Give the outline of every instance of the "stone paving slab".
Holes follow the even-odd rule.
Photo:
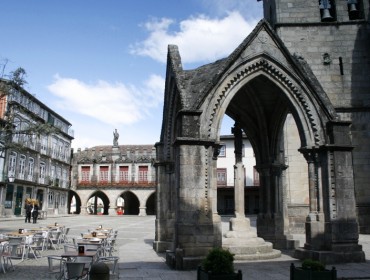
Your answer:
[[[142,217],[132,216],[70,216],[64,217],[48,217],[48,219],[39,221],[37,226],[47,225],[56,222],[71,228],[69,235],[71,237],[79,237],[81,232],[85,232],[87,228],[94,228],[101,224],[106,227],[112,227],[119,231],[117,241],[117,250],[114,255],[119,256],[118,271],[117,275],[111,277],[110,279],[147,280],[187,280],[196,280],[196,271],[178,271],[170,269],[165,263],[165,258],[164,254],[157,254],[152,248],[152,244],[154,240],[154,232],[155,216]],[[254,280],[262,280],[289,279],[289,267],[292,262],[299,266],[300,262],[290,256],[291,252],[283,252],[281,257],[273,260],[255,261],[235,261],[235,268],[242,270],[243,275],[243,279]],[[59,255],[63,252],[63,248],[59,250],[49,250],[42,252],[43,257],[37,260],[33,259],[29,259],[24,261],[14,260],[16,271],[4,274],[0,272],[0,279],[14,280],[25,279],[38,279],[43,280],[52,279],[56,279],[56,275],[48,273],[47,255]],[[360,244],[362,244],[365,252],[367,261],[364,263],[352,263],[335,265],[338,272],[338,279],[345,277],[370,277],[370,235],[360,235]],[[10,218],[4,219],[0,218],[0,233],[26,227],[23,218]],[[296,238],[303,240],[304,235],[297,235]],[[27,224],[28,227],[34,227],[34,224]],[[227,228],[227,222],[224,227]]]

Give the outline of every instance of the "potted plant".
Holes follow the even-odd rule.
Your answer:
[[[242,280],[242,274],[240,270],[236,273],[234,270],[234,255],[227,250],[220,248],[214,248],[210,250],[206,257],[198,268],[197,275],[197,280]]]
[[[331,270],[326,269],[324,264],[322,262],[315,260],[309,259],[307,259],[302,262],[302,266],[300,267],[295,267],[293,263],[291,264],[290,271],[290,280],[336,280],[337,278],[337,273],[335,267],[334,268],[333,266]]]

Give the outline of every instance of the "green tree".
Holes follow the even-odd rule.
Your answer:
[[[5,73],[5,68],[7,61],[2,66],[0,81],[0,146],[4,149],[12,148],[19,150],[26,149],[32,141],[39,139],[40,135],[59,134],[59,129],[49,123],[42,120],[32,112],[31,104],[35,98],[23,88],[27,83],[26,79],[27,75],[26,71],[21,66],[8,74]],[[18,116],[27,116],[27,125],[25,125],[24,119]],[[12,141],[15,139],[21,139],[21,141]],[[23,98],[15,98],[21,96]]]

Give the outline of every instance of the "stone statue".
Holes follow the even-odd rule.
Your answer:
[[[116,128],[115,131],[113,133],[114,138],[113,139],[113,146],[118,146],[118,142],[119,134]]]

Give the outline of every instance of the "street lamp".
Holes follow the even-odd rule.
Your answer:
[[[3,216],[4,214],[4,203],[3,199],[4,195],[4,189],[6,189],[6,182],[4,177],[5,173],[4,171],[5,161],[6,149],[4,145],[0,142],[0,170],[1,174],[0,181],[0,216]]]
[[[8,178],[8,182],[12,183],[16,180],[15,179],[14,175],[10,175]]]

